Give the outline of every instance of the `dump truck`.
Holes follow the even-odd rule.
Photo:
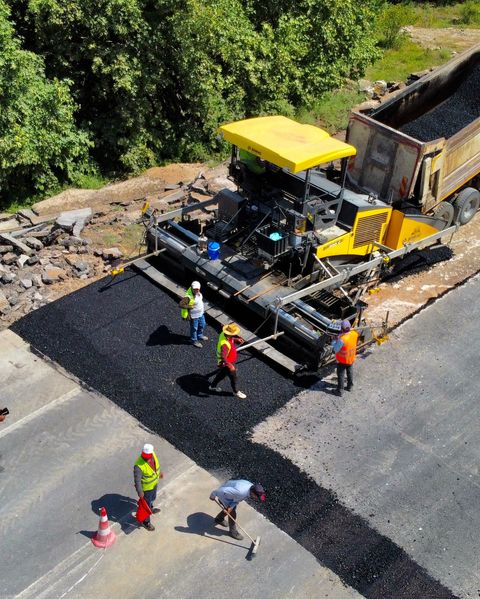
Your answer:
[[[258,340],[272,339],[287,352],[303,353],[301,361],[315,367],[331,359],[331,337],[339,332],[341,320],[348,319],[362,330],[366,338],[372,332],[361,317],[363,292],[396,260],[426,244],[432,244],[457,230],[436,214],[410,213],[370,193],[348,188],[347,182],[357,150],[352,144],[335,139],[318,127],[299,123],[282,116],[269,116],[242,120],[220,126],[220,134],[232,146],[229,174],[236,189],[225,189],[206,201],[192,204],[163,214],[147,211],[149,248],[156,253],[161,251],[159,267],[167,263],[177,273],[181,270],[202,281],[215,292],[216,301],[232,319],[249,321],[266,336]],[[207,208],[210,217],[206,225],[193,215]]]
[[[411,216],[415,214],[441,218],[447,227],[454,223],[465,224],[473,218],[480,204],[480,43],[413,83],[376,108],[366,113],[352,112],[345,139],[358,150],[350,160],[347,175],[348,183],[351,188],[371,195]]]

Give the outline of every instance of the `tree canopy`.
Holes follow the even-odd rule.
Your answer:
[[[22,130],[29,130],[29,123],[46,138],[26,144],[37,153],[22,156],[11,149],[8,161],[3,160],[2,189],[6,184],[5,175],[21,167],[34,192],[50,182],[71,179],[73,164],[84,169],[88,140],[91,140],[90,158],[106,173],[130,173],[165,160],[202,160],[218,149],[216,131],[219,124],[234,119],[265,114],[293,114],[297,107],[313,101],[317,96],[340,85],[347,78],[359,77],[376,53],[373,27],[383,0],[275,0],[58,0],[10,0],[11,15],[0,0],[1,37],[4,57],[0,69],[0,84],[7,80],[7,62],[17,65],[11,99],[2,97],[2,108],[8,105],[11,116],[1,121],[0,137],[12,139],[15,135],[8,123],[22,123]]]

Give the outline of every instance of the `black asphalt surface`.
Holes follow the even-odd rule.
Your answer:
[[[223,382],[224,394],[209,395],[206,375],[215,370],[215,349],[217,333],[209,325],[206,332],[210,338],[201,350],[188,345],[186,325],[180,318],[177,302],[143,276],[132,271],[128,271],[111,282],[105,279],[31,313],[15,324],[12,329],[39,351],[55,361],[87,384],[106,396],[187,455],[202,467],[210,471],[227,470],[233,476],[261,482],[267,490],[267,501],[257,508],[337,574],[346,583],[368,598],[445,599],[455,596],[417,564],[397,545],[377,532],[365,521],[340,504],[334,493],[321,487],[289,461],[267,447],[254,444],[249,440],[249,431],[301,390],[298,383],[285,377],[252,354],[242,355],[239,364],[239,388],[248,394],[247,401],[238,400],[231,395],[228,379]]]

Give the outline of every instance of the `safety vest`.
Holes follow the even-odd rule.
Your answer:
[[[242,163],[244,163],[248,170],[255,174],[263,174],[266,170],[265,166],[260,163],[256,155],[240,148],[239,153],[239,158]]]
[[[152,489],[158,484],[160,468],[159,462],[157,457],[155,453],[153,453],[153,457],[155,464],[155,472],[151,467],[149,463],[141,455],[136,461],[135,465],[139,467],[142,472],[142,476],[141,481],[143,491],[147,491]]]
[[[349,365],[354,363],[356,356],[356,352],[357,342],[359,335],[356,331],[352,330],[340,336],[340,338],[343,342],[343,346],[335,355],[337,362]]]
[[[226,344],[228,351],[227,359],[226,361],[233,364],[236,360],[237,356],[237,351],[234,345],[234,343],[229,341],[225,335],[223,331],[219,336],[217,346],[216,352],[218,364],[221,364],[223,360],[222,355],[222,346]]]
[[[189,306],[193,306],[195,302],[194,300],[194,296],[193,291],[190,287],[185,293],[185,296],[190,298]],[[189,314],[189,310],[186,308],[182,308],[181,311],[181,318],[184,319],[188,319]]]

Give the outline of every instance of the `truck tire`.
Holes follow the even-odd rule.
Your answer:
[[[453,202],[455,213],[455,223],[459,223],[461,225],[468,223],[473,217],[477,211],[480,205],[480,192],[472,187],[468,187],[460,191],[460,192]]]
[[[445,221],[444,229],[448,228],[452,224],[454,217],[455,211],[454,207],[448,201],[443,201],[435,207],[432,212],[434,217]]]

